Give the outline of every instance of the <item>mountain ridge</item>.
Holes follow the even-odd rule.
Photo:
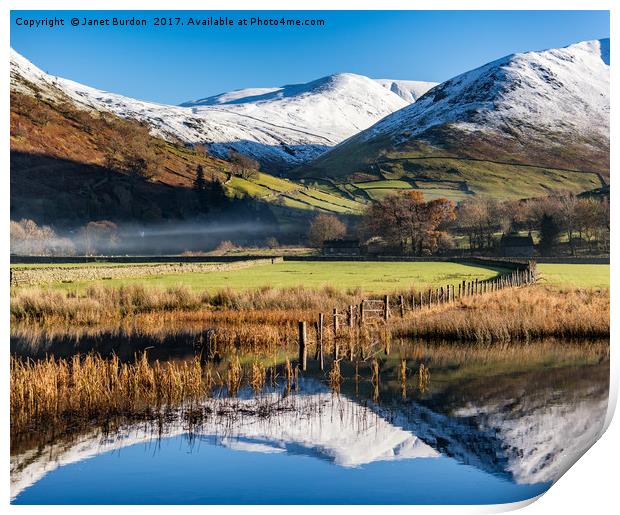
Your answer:
[[[414,103],[384,118],[369,128],[347,139],[300,170],[300,175],[328,175],[336,169],[339,176],[362,172],[377,175],[380,168],[384,173],[404,173],[403,164],[427,158],[470,159],[560,170],[574,169],[597,174],[605,181],[609,174],[609,39],[579,42],[563,48],[509,55],[457,76],[429,90]],[[452,163],[442,171],[458,175],[464,171]],[[421,170],[418,165],[416,172],[433,171],[433,165]]]
[[[215,157],[226,158],[232,149],[259,161],[270,170],[284,170],[315,158],[323,152],[389,114],[409,104],[401,96],[368,77],[347,73],[331,75],[307,83],[274,88],[254,88],[226,93],[176,106],[147,102],[100,90],[69,80],[48,75],[12,49],[11,54],[11,85],[28,94],[28,88],[19,84],[21,78],[33,84],[43,92],[52,96],[60,91],[82,108],[108,112],[148,124],[153,134],[171,141],[177,140],[190,145],[205,144]],[[415,83],[418,93],[426,86]],[[403,85],[402,90],[413,96]]]

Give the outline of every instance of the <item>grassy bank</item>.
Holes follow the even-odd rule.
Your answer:
[[[434,338],[445,340],[489,342],[523,340],[547,337],[576,338],[608,338],[610,328],[610,302],[608,290],[580,289],[560,289],[538,285],[534,287],[503,290],[482,296],[464,298],[454,304],[441,306],[433,310],[414,311],[404,319],[396,322],[395,335],[403,337]]]

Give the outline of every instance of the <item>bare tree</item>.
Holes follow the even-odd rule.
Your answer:
[[[80,232],[83,239],[84,251],[88,254],[94,254],[98,253],[109,252],[115,248],[118,242],[118,228],[116,224],[107,220],[92,221],[82,228]]]
[[[323,213],[316,215],[311,224],[308,235],[308,239],[311,246],[316,247],[321,247],[326,240],[340,239],[346,235],[346,225],[335,216]]]
[[[446,247],[447,234],[443,226],[455,219],[455,208],[453,203],[446,199],[437,199],[425,203],[422,192],[416,191],[407,191],[390,195],[380,201],[373,203],[366,212],[361,227],[362,233],[368,238],[379,236],[393,245],[398,246],[403,253],[411,252],[417,255],[430,254],[436,251],[440,242]]]
[[[10,221],[10,240],[11,252],[18,254],[35,255],[71,255],[75,253],[75,248],[72,242],[67,238],[59,237],[51,227],[47,226],[39,226],[33,220],[23,219],[20,221]]]
[[[255,160],[232,149],[229,153],[229,160],[231,164],[231,171],[234,175],[238,175],[246,180],[251,179],[256,177],[260,169],[260,164]]]

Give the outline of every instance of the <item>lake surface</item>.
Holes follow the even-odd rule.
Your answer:
[[[257,396],[246,386],[231,400],[222,389],[204,402],[212,416],[190,425],[181,408],[168,413],[164,422],[124,423],[112,430],[95,426],[65,435],[12,445],[11,468],[11,495],[13,504],[278,504],[299,503],[358,504],[490,504],[525,500],[545,492],[599,437],[606,415],[609,381],[608,341],[580,354],[580,346],[556,341],[539,352],[527,350],[528,359],[516,360],[513,352],[497,353],[487,359],[480,350],[451,352],[448,346],[417,348],[417,358],[407,357],[411,372],[404,385],[396,373],[404,353],[397,350],[381,358],[380,382],[372,382],[367,363],[342,363],[343,380],[339,393],[331,392],[327,375],[313,361],[288,396],[282,385],[271,385]],[[415,369],[420,359],[427,363],[431,378],[427,385],[418,384]],[[28,346],[14,339],[11,350],[24,354]],[[185,352],[180,344],[171,357],[178,360]]]

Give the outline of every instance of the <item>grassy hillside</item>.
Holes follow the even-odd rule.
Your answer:
[[[195,202],[191,190],[197,165],[204,166],[206,180],[221,180],[228,195],[235,198],[248,197],[265,203],[283,226],[295,225],[311,216],[314,210],[338,213],[358,213],[364,206],[359,202],[340,195],[338,191],[325,191],[262,173],[246,180],[228,172],[228,163],[190,148],[151,136],[145,126],[108,114],[79,110],[69,102],[11,92],[11,218],[32,218],[39,222],[72,226],[103,218],[119,221],[154,222],[173,219],[187,219],[195,215]]]
[[[377,137],[365,142],[355,137],[320,157],[310,164],[295,171],[295,175],[311,181],[315,178],[330,178],[336,186],[345,188],[358,198],[381,198],[394,189],[421,189],[427,198],[442,196],[458,201],[470,195],[484,195],[502,199],[514,199],[547,195],[550,191],[566,190],[578,193],[606,186],[609,176],[608,160],[597,160],[597,155],[583,155],[569,145],[561,146],[562,154],[556,147],[546,155],[539,148],[523,149],[512,148],[503,141],[491,142],[444,128],[420,138],[395,145],[385,137]]]

